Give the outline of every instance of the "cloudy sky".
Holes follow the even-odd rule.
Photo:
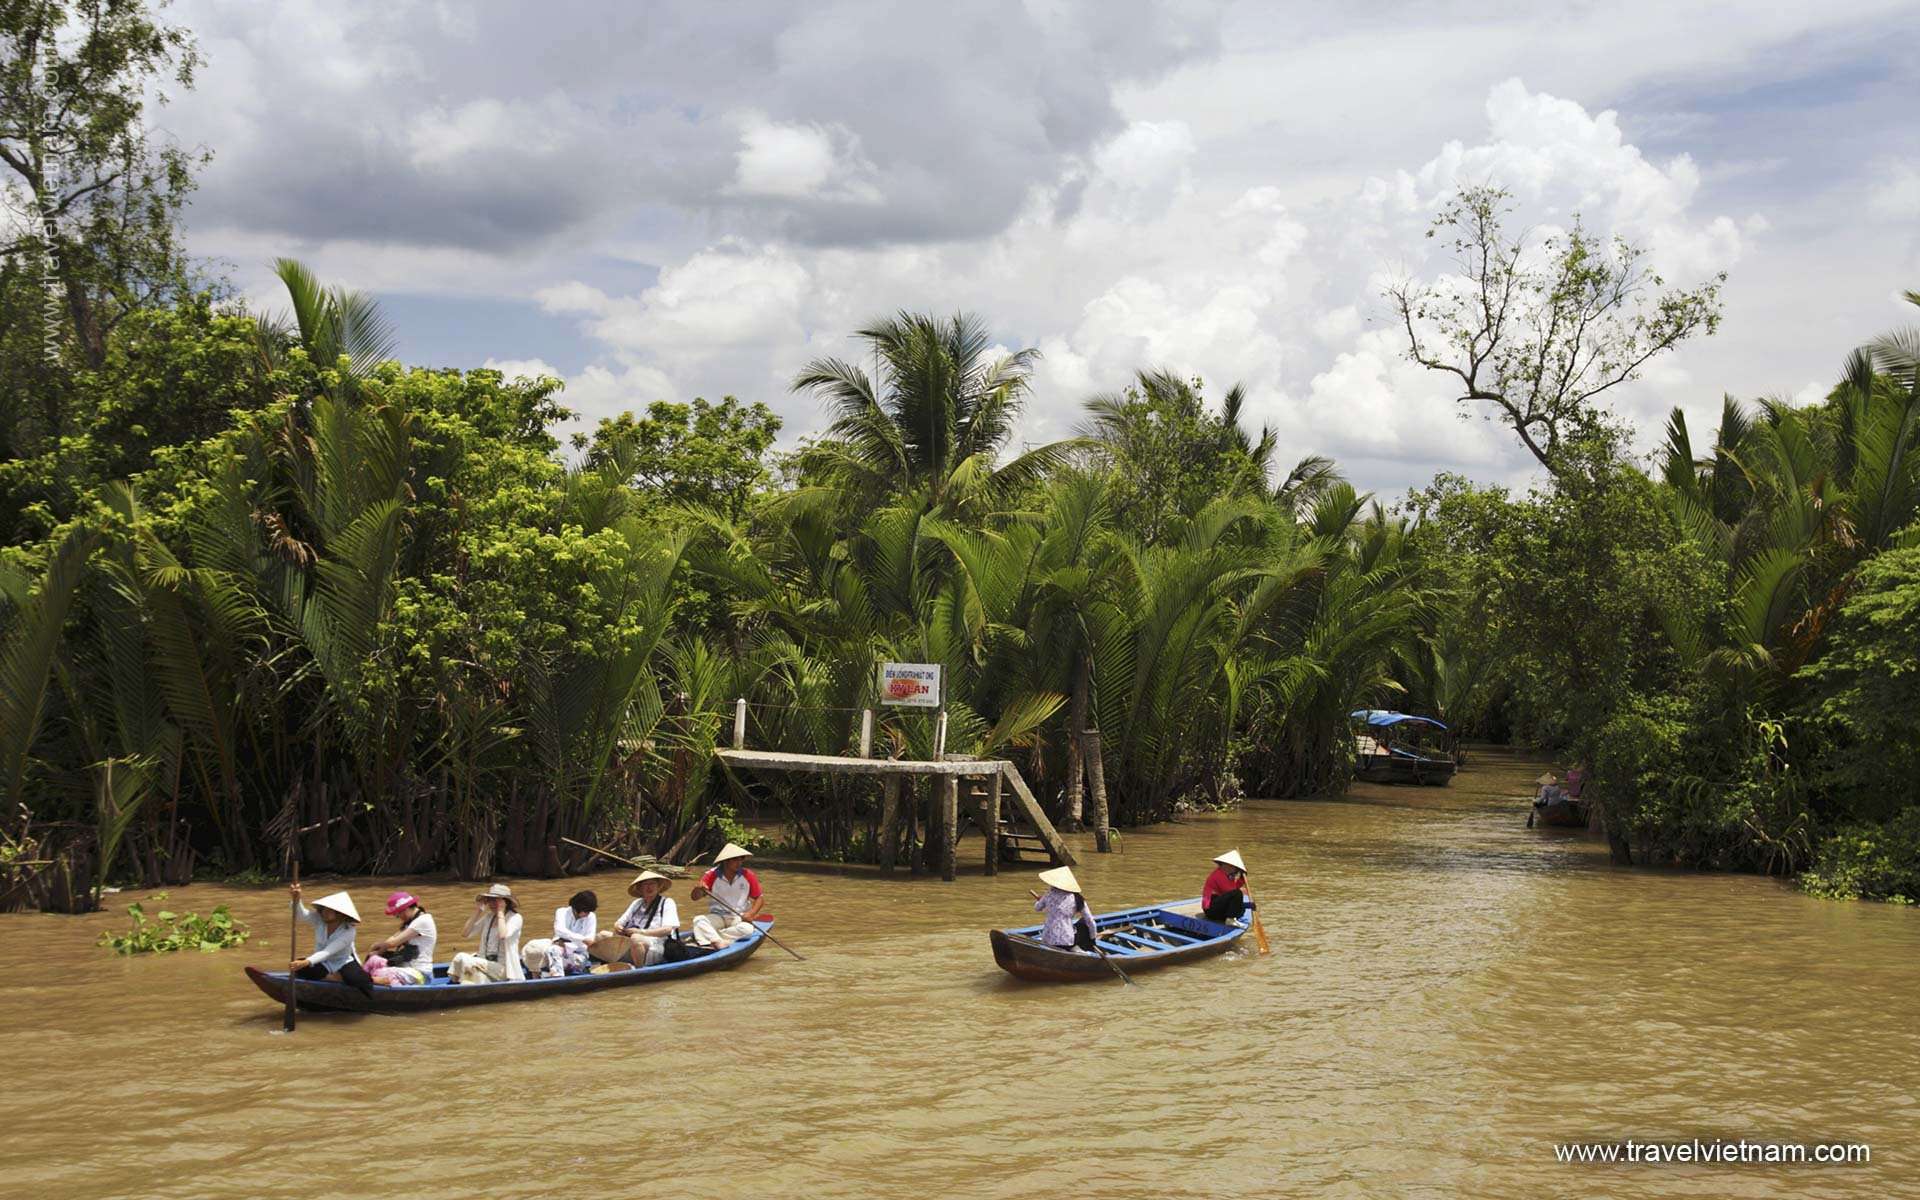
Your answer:
[[[1280,429],[1283,458],[1330,453],[1358,483],[1394,495],[1446,468],[1484,479],[1524,480],[1529,462],[1498,427],[1460,418],[1444,382],[1402,361],[1379,292],[1395,274],[1440,269],[1423,231],[1434,208],[1460,183],[1499,182],[1515,192],[1523,223],[1553,229],[1579,210],[1592,226],[1642,242],[1671,281],[1729,272],[1722,332],[1661,363],[1615,402],[1653,437],[1668,407],[1715,412],[1721,395],[1817,395],[1857,341],[1911,318],[1898,293],[1920,284],[1920,66],[1911,51],[1915,0],[1828,0],[1820,5],[1668,3],[1306,5],[978,0],[947,7],[865,0],[540,6],[480,0],[176,0],[173,17],[198,32],[207,61],[198,88],[159,115],[167,133],[215,152],[189,217],[192,242],[250,294],[271,301],[267,264],[281,253],[303,258],[330,280],[374,291],[398,321],[408,362],[551,372],[568,380],[567,402],[594,418],[660,399],[731,394],[773,405],[793,438],[820,428],[820,410],[785,384],[808,357],[852,351],[845,332],[895,308],[980,312],[1003,343],[1044,350],[1022,437],[1037,442],[1072,431],[1083,399],[1151,365],[1249,387],[1251,415]]]

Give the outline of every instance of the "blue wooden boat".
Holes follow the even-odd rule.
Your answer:
[[[431,983],[408,987],[376,987],[371,998],[346,984],[330,981],[297,981],[297,1003],[302,1009],[356,1012],[397,1013],[425,1011],[499,1001],[548,998],[680,979],[737,966],[759,950],[773,921],[755,921],[758,931],[709,954],[685,960],[614,972],[458,985],[447,980],[447,963],[435,964]],[[288,971],[268,972],[251,966],[244,968],[249,979],[263,992],[284,1006],[289,979]]]
[[[1458,756],[1452,731],[1443,723],[1432,718],[1384,710],[1357,710],[1349,715],[1355,725],[1355,778],[1371,782],[1446,786],[1458,770]]]
[[[1246,934],[1251,922],[1251,913],[1226,924],[1201,918],[1198,898],[1095,915],[1096,942],[1123,972],[1181,964],[1224,953]],[[1016,977],[1032,981],[1067,982],[1114,978],[1111,970],[1097,954],[1048,946],[1039,940],[1041,925],[989,932],[997,965]]]

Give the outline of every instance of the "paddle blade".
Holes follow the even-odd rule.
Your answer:
[[[1253,920],[1252,928],[1255,936],[1259,955],[1271,955],[1271,948],[1268,937],[1263,924],[1256,913]]]

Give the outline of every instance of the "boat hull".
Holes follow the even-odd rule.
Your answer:
[[[1589,813],[1586,805],[1578,799],[1542,805],[1535,805],[1532,810],[1535,823],[1547,826],[1567,828],[1587,828],[1589,821]]]
[[[1368,782],[1433,786],[1447,786],[1459,768],[1452,758],[1416,754],[1399,750],[1388,753],[1360,753],[1356,759],[1355,778]]]
[[[473,984],[453,984],[446,981],[446,963],[435,966],[433,983],[411,987],[376,987],[371,998],[344,983],[325,981],[298,981],[297,1004],[304,1011],[399,1013],[428,1011],[486,1003],[551,998],[682,979],[738,966],[760,949],[773,922],[761,921],[755,923],[759,931],[711,954],[691,959],[616,972]],[[287,998],[288,972],[270,972],[246,966],[247,977],[264,993],[283,1006]]]
[[[1126,973],[1185,964],[1219,955],[1232,948],[1247,931],[1251,916],[1224,925],[1198,917],[1198,900],[1095,915],[1099,943],[1114,965]],[[1048,946],[1038,940],[1041,925],[989,932],[996,964],[1013,976],[1033,982],[1081,982],[1114,978],[1112,967],[1098,955]]]

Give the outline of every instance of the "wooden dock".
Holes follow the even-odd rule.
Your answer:
[[[975,759],[949,755],[938,761],[823,755],[722,747],[714,752],[724,766],[748,770],[816,773],[878,777],[883,782],[880,860],[883,870],[892,871],[899,857],[903,808],[916,874],[927,857],[935,857],[943,879],[954,880],[962,807],[985,841],[985,870],[992,875],[1004,861],[1022,861],[1023,853],[1044,854],[1051,865],[1072,865],[1077,862],[1013,763],[998,759]],[[914,793],[921,777],[929,779],[923,824]],[[1004,812],[1006,794],[1011,793],[1013,807],[1031,829],[1023,830]]]

